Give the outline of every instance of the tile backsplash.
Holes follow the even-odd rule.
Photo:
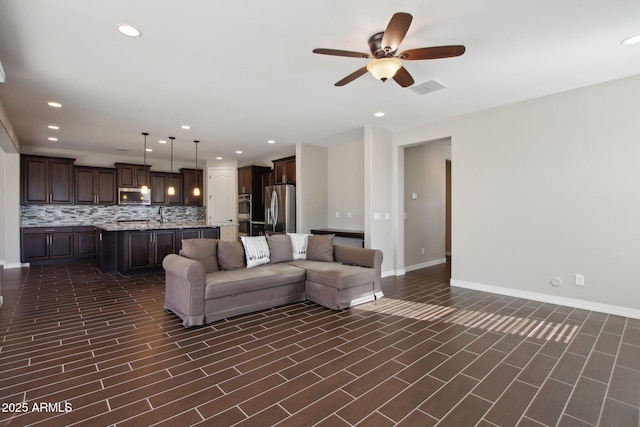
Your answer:
[[[21,207],[21,227],[88,225],[121,221],[140,220],[150,220],[157,221],[161,219],[161,213],[166,222],[193,222],[206,220],[206,207],[180,206],[128,206],[116,205],[110,206],[86,205],[28,205]]]

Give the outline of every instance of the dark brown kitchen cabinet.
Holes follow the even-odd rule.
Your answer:
[[[181,174],[174,174],[163,172],[151,172],[151,200],[152,204],[177,205],[182,205],[183,201],[183,179]],[[175,191],[173,196],[168,194],[168,187],[173,186]]]
[[[264,221],[263,174],[272,172],[270,168],[263,166],[250,165],[238,168],[238,194],[251,194],[251,220],[256,221]]]
[[[65,158],[34,156],[23,155],[21,158],[21,180],[22,204],[71,204],[74,202],[73,195],[73,186],[74,180],[73,167],[74,159]]]
[[[177,230],[177,246],[178,250],[182,249],[182,240],[198,238],[219,239],[220,237],[220,231],[219,227],[208,227],[204,228],[186,228]]]
[[[148,230],[119,232],[117,249],[118,255],[118,271],[124,275],[138,271],[143,271],[161,268],[163,259],[166,255],[176,253],[176,234],[175,229],[169,229],[167,230]]]
[[[111,168],[101,168],[95,167],[75,166],[75,204],[92,204],[113,205],[117,203],[117,193],[116,170]]]
[[[23,228],[21,234],[22,262],[37,263],[46,263],[58,261],[71,260],[74,255],[74,227],[34,227],[32,228]]]
[[[203,186],[203,169],[194,169],[182,168],[180,171],[183,177],[183,204],[186,206],[203,206],[203,195],[204,191]],[[198,187],[200,191],[200,195],[194,195],[194,188]]]
[[[98,269],[102,272],[110,272],[117,271],[117,241],[118,231],[108,231],[100,229],[96,229],[96,242],[97,246],[96,251],[96,264]]]
[[[75,260],[91,258],[95,258],[97,253],[97,240],[96,231],[93,226],[76,226],[74,229],[74,258]]]
[[[273,160],[274,165],[274,169],[273,173],[274,177],[274,184],[296,184],[296,160],[295,156],[291,156],[281,159]]]
[[[115,163],[117,171],[117,187],[140,187],[144,185],[150,186],[150,165],[146,165],[121,163]]]

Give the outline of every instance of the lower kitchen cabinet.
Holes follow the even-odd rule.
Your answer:
[[[118,259],[117,260],[117,268],[120,273],[124,275],[139,271],[143,271],[161,268],[164,257],[169,254],[176,253],[176,229],[169,229],[167,230],[152,230],[130,231],[122,231],[118,233],[117,246]]]
[[[78,260],[85,259],[95,258],[97,251],[97,244],[96,229],[92,226],[76,226],[74,229],[74,258]]]
[[[74,227],[36,227],[32,228],[23,228],[21,235],[21,246],[22,248],[21,261],[25,263],[48,263],[68,261],[73,260],[74,254]]]
[[[178,249],[182,249],[182,240],[192,239],[197,238],[202,238],[219,239],[219,227],[213,227],[211,228],[190,228],[178,229],[178,238],[177,243]]]

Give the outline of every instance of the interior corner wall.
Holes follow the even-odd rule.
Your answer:
[[[5,176],[6,166],[6,156],[4,151],[0,146],[0,244],[0,266],[5,264],[5,220],[6,216],[5,209],[6,211],[5,202],[5,192],[6,180]],[[1,287],[0,289],[0,296],[1,294]]]
[[[398,146],[449,136],[452,140],[452,285],[480,289],[636,317],[640,317],[640,264],[637,257],[640,252],[640,199],[638,190],[640,179],[637,112],[640,108],[640,75],[471,114],[415,128],[393,135]],[[585,276],[585,286],[574,285],[576,273]],[[561,286],[552,286],[551,278],[559,278]]]
[[[390,166],[397,157],[393,143],[392,133],[386,130],[370,126],[365,126],[364,141],[364,172],[365,212],[364,216],[365,230],[365,247],[382,250],[383,254],[382,272],[383,276],[394,275],[396,254],[394,243],[394,224],[397,210],[394,204],[397,169]]]
[[[7,153],[2,150],[0,150],[0,191],[0,197],[2,200],[0,203],[0,258],[4,264],[4,269],[21,267],[20,254],[20,192],[19,188],[20,176],[20,161],[19,154],[15,153]]]
[[[309,233],[312,228],[327,228],[328,187],[327,183],[328,165],[328,155],[327,148],[308,144],[298,143],[296,148],[296,230],[300,233]]]
[[[404,201],[405,223],[404,237],[405,259],[405,267],[407,271],[440,263],[445,259],[446,241],[446,160],[451,158],[451,140],[446,138],[405,148],[404,157]]]
[[[328,147],[328,165],[327,174],[329,199],[327,209],[328,227],[336,229],[359,230],[364,230],[364,148],[363,135],[361,134],[352,141]]]

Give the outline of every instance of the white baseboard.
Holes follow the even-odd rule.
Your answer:
[[[405,266],[405,271],[408,272],[420,269],[434,266],[446,263],[446,258],[441,258],[443,259],[438,259],[418,264],[416,264],[409,266]]]
[[[567,306],[575,308],[588,310],[637,319],[640,319],[640,310],[576,299],[557,296],[534,292],[525,291],[464,281],[451,279],[450,286],[474,290],[527,299],[541,302]]]
[[[29,267],[30,265],[30,263],[12,263],[10,264],[6,264],[4,265],[4,269],[12,269],[16,268]]]

